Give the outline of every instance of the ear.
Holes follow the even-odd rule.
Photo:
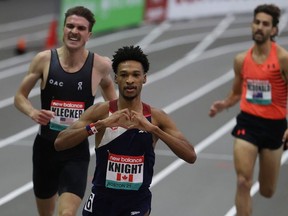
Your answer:
[[[278,27],[273,27],[270,35],[273,37],[273,36],[277,36],[278,34]]]
[[[88,41],[92,36],[92,32],[89,32],[86,42],[88,42]]]
[[[144,75],[143,84],[145,84],[147,80],[147,77],[146,72]]]

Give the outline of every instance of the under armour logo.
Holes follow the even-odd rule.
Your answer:
[[[245,129],[238,129],[237,131],[237,135],[245,135],[246,132]]]
[[[82,90],[82,82],[78,82],[78,90]]]

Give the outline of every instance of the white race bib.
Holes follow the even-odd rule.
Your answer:
[[[109,188],[127,190],[138,190],[141,186],[143,182],[144,164],[144,156],[135,156],[119,155],[113,154],[109,152],[107,167],[106,176],[106,187]]]
[[[272,99],[272,95],[271,91],[272,91],[270,82],[267,80],[247,80],[247,88],[246,97],[247,101],[252,102],[250,103],[265,105],[271,104]]]

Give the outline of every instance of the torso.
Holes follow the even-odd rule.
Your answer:
[[[266,60],[258,59],[257,62],[253,59],[252,54],[252,48],[248,51],[245,57],[243,64],[242,70],[243,84],[241,100],[240,107],[242,111],[261,117],[265,118],[274,119],[282,119],[286,117],[287,91],[287,85],[282,76],[280,66],[278,59],[277,51],[277,47],[275,43],[272,43],[270,52]]]
[[[152,180],[154,163],[155,163],[155,158],[152,134],[136,129],[127,130],[118,126],[117,128],[106,128],[101,141],[96,150],[96,164],[97,164],[94,177],[93,184],[98,187],[104,187],[117,190],[135,191],[141,188],[148,188]],[[143,104],[143,113],[148,120],[151,121],[151,110],[149,105]],[[110,102],[109,112],[112,113],[118,110],[117,105],[117,101]]]
[[[86,109],[93,104],[94,100],[94,96],[92,94],[92,89],[91,82],[92,78],[93,62],[93,53],[89,53],[88,57],[87,57],[85,62],[79,70],[71,73],[64,70],[60,63],[58,55],[56,50],[51,50],[51,59],[45,87],[45,88],[41,90],[41,109],[51,110],[55,112],[55,118],[50,121],[49,125],[45,126],[41,126],[41,135],[53,140],[57,137],[58,132],[64,129],[72,123],[77,120],[84,111]]]

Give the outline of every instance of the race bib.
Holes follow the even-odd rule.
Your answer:
[[[251,103],[265,105],[271,104],[272,99],[271,88],[271,84],[266,80],[247,80],[247,86],[246,99]]]
[[[141,186],[143,182],[144,162],[144,156],[134,156],[118,155],[109,153],[108,160],[106,175],[106,186],[107,188],[127,190],[138,190]]]
[[[63,130],[69,126],[74,122],[78,120],[85,109],[85,104],[84,102],[66,101],[56,100],[52,100],[51,103],[51,111],[55,112],[55,116],[54,118],[50,120],[50,129],[54,130],[59,131]]]

